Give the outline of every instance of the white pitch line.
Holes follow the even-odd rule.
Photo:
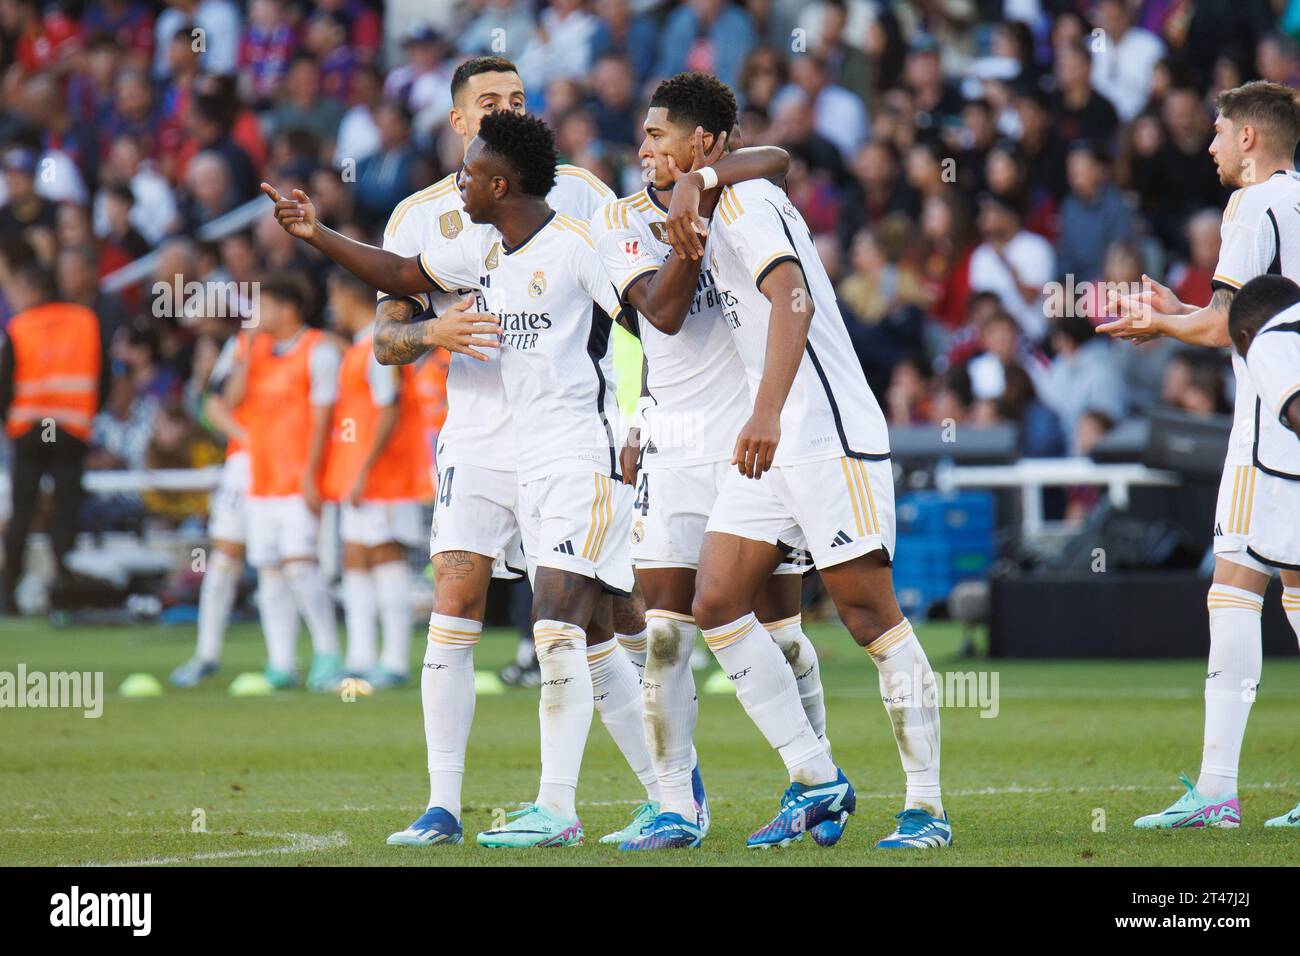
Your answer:
[[[246,836],[283,839],[291,841],[287,845],[259,849],[216,851],[137,860],[67,865],[99,867],[110,866],[156,866],[220,860],[252,858],[261,856],[319,852],[324,850],[340,848],[349,845],[350,841],[342,832],[336,832],[328,835],[282,832],[249,832]]]

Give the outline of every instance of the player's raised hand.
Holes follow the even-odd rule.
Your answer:
[[[314,236],[317,219],[314,205],[306,194],[301,189],[293,189],[292,194],[293,198],[285,198],[270,184],[263,182],[260,189],[275,203],[274,212],[278,223],[294,237],[308,241]]]
[[[487,354],[479,352],[477,348],[499,348],[502,328],[496,317],[490,314],[473,312],[476,297],[471,295],[442,314],[434,321],[426,324],[429,333],[425,344],[432,348],[440,347],[466,355],[480,361],[488,361]]]
[[[728,136],[725,132],[716,137],[712,149],[706,151],[704,147],[704,130],[697,126],[694,137],[693,161],[690,169],[683,172],[672,157],[668,155],[668,165],[675,184],[667,215],[666,224],[669,241],[680,258],[700,259],[704,252],[701,237],[707,236],[709,223],[700,215],[703,192],[697,178],[689,174],[716,163],[725,153]],[[709,191],[715,203],[717,193],[716,188]],[[710,214],[712,210],[712,204],[704,200]]]
[[[741,475],[751,478],[760,478],[763,472],[771,468],[777,446],[780,439],[780,416],[755,411],[739,432],[731,464],[738,466]]]

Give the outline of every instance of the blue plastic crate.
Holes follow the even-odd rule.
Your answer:
[[[995,526],[995,498],[991,492],[974,490],[948,494],[930,491],[916,492],[901,497],[897,504],[897,529],[900,536],[916,534],[941,534],[991,532]]]

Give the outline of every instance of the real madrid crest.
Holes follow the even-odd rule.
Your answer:
[[[651,232],[658,241],[665,244],[669,243],[668,233],[666,223],[662,221],[655,220],[650,223]]]
[[[528,292],[531,297],[539,297],[545,293],[547,286],[546,279],[543,271],[539,270],[534,272],[532,277],[528,284]]]
[[[496,269],[499,263],[499,259],[500,241],[494,242],[490,251],[485,259],[484,263],[486,270],[490,271]]]
[[[441,234],[448,239],[453,239],[464,229],[460,210],[451,210],[441,215],[439,222]]]
[[[644,536],[644,520],[638,519],[634,524],[631,530],[630,539],[633,544],[640,544]]]

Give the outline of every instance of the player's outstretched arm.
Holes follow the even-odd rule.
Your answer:
[[[302,190],[293,189],[293,199],[282,197],[275,188],[263,182],[260,189],[275,202],[275,218],[286,231],[316,248],[329,258],[372,286],[393,295],[407,295],[430,291],[434,286],[420,266],[418,257],[402,257],[385,250],[349,239],[318,222],[313,204]]]
[[[1215,290],[1209,305],[1183,314],[1175,314],[1158,310],[1158,301],[1130,302],[1122,306],[1118,317],[1097,327],[1096,332],[1141,342],[1158,336],[1166,336],[1188,344],[1216,348],[1230,347],[1231,343],[1228,331],[1228,312],[1235,292],[1227,287]]]
[[[377,307],[373,349],[377,360],[384,365],[411,364],[426,353],[439,347],[466,355],[481,362],[489,359],[479,348],[499,348],[500,323],[493,315],[471,311],[475,299],[471,296],[430,320],[412,321],[417,313],[412,303],[405,299],[388,299]]]
[[[774,267],[763,279],[760,290],[771,304],[771,309],[763,372],[752,415],[738,435],[732,461],[746,477],[757,478],[771,466],[780,437],[780,416],[802,359],[814,310],[813,304],[797,261],[787,260]]]

